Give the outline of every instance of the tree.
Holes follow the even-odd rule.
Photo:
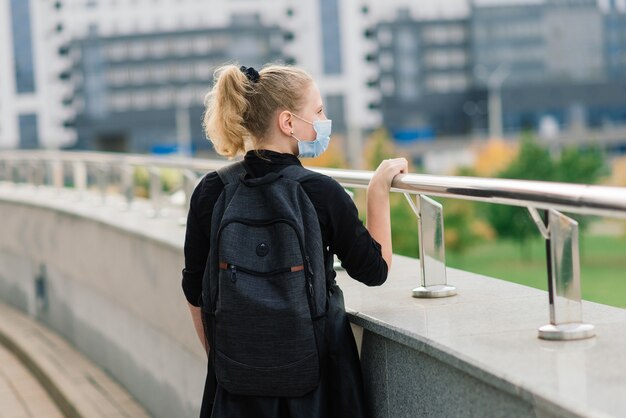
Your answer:
[[[553,178],[554,164],[547,150],[535,142],[529,135],[522,139],[518,155],[507,168],[500,172],[496,177],[514,179],[547,180]],[[518,241],[524,248],[528,238],[536,234],[536,227],[532,221],[526,208],[513,207],[504,205],[495,204],[488,206],[488,221],[494,229],[500,238],[511,238]]]
[[[497,177],[502,178],[581,183],[590,184],[596,183],[604,171],[604,161],[601,151],[597,148],[582,149],[578,148],[566,148],[558,159],[553,159],[546,148],[537,143],[531,136],[527,135],[521,141],[518,155],[506,169],[499,173]],[[523,249],[527,249],[527,240],[537,234],[537,230],[526,208],[512,207],[504,205],[493,204],[488,207],[487,214],[487,220],[501,238],[511,238],[520,242]],[[586,224],[585,219],[579,218],[579,225],[582,229]]]

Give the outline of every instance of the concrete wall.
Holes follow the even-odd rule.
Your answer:
[[[41,199],[41,193],[33,191],[31,197],[42,202],[44,207],[25,200],[9,202],[0,200],[0,300],[31,314],[61,334],[123,385],[156,417],[197,417],[204,382],[205,362],[199,341],[194,333],[180,285],[180,272],[183,266],[182,243],[184,229],[171,219],[146,219],[141,208],[132,213],[125,213],[90,202],[81,202],[69,197],[62,200],[66,207],[53,209],[45,206],[46,199]],[[181,244],[177,246],[114,225],[118,215],[139,226],[142,221],[150,221],[151,228],[163,228],[165,222],[174,225],[165,229]],[[37,280],[42,277],[45,284],[45,302],[37,296]],[[111,223],[104,222],[96,216],[110,211]]]
[[[436,300],[416,300],[409,295],[419,280],[419,264],[415,259],[396,257],[386,285],[369,289],[340,273],[339,278],[360,346],[367,394],[374,417],[517,417],[622,416],[626,410],[626,378],[626,310],[584,302],[584,318],[597,326],[598,337],[588,341],[552,342],[538,340],[536,328],[548,322],[548,299],[545,292],[449,268],[448,280],[458,288],[458,296]],[[60,196],[44,188],[0,186],[0,300],[33,315],[65,337],[120,382],[156,417],[197,417],[204,381],[205,357],[195,336],[180,287],[184,230],[177,222],[182,213],[172,212],[164,218],[150,219],[145,216],[147,207],[140,205],[128,211],[119,211],[116,201],[80,200],[68,191]]]

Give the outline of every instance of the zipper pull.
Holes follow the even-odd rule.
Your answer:
[[[312,282],[309,278],[308,283],[308,288],[310,296],[313,297],[314,295],[314,288],[312,284]]]
[[[314,272],[313,272],[309,257],[306,254],[305,258],[309,272],[309,273],[311,277],[314,276]]]
[[[232,283],[235,283],[236,281],[236,266],[232,265],[230,267],[230,279]]]

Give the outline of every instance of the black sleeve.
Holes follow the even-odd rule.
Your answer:
[[[211,220],[214,204],[223,189],[223,184],[215,172],[206,175],[194,190],[190,199],[190,207],[187,218],[184,248],[185,266],[182,271],[182,288],[187,301],[194,306],[199,306],[202,289],[202,280],[209,252]]]
[[[357,207],[341,185],[331,178],[320,175],[305,180],[302,185],[317,211],[321,227],[329,246],[329,250],[338,256],[343,266],[351,277],[369,286],[378,286],[385,282],[388,272],[388,267],[382,256],[380,244],[374,240],[359,218]]]

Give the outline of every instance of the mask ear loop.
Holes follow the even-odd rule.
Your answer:
[[[314,126],[314,124],[313,123],[308,121],[301,117],[290,111],[289,113],[293,116],[301,120]],[[294,133],[293,128],[290,133],[291,137],[297,141],[297,142],[301,142],[302,141],[293,135]]]

